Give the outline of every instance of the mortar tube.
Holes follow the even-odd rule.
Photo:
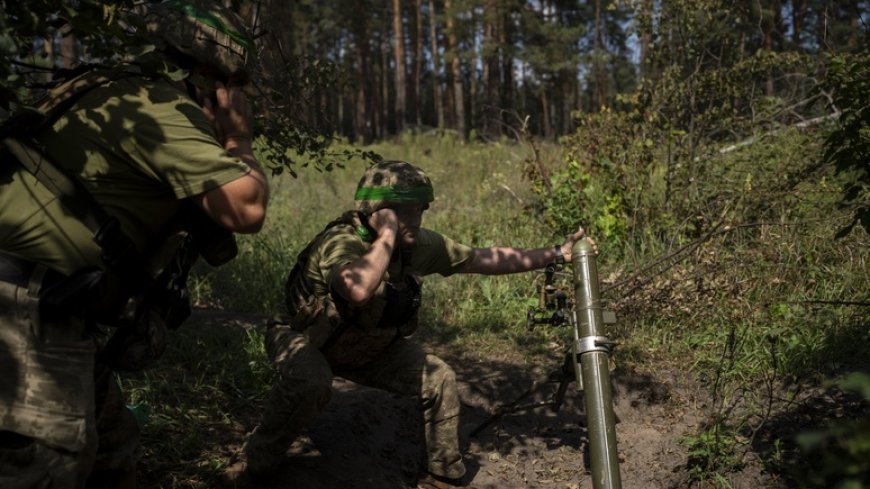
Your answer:
[[[575,293],[575,310],[579,339],[575,340],[574,351],[579,354],[587,420],[588,443],[594,489],[621,489],[621,484],[609,368],[610,343],[598,343],[599,339],[604,340],[602,308],[599,297],[599,283],[595,252],[590,242],[585,238],[576,242],[572,250],[572,264]]]

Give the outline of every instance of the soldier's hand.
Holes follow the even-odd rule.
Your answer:
[[[372,213],[369,217],[369,224],[379,236],[384,232],[382,231],[390,230],[395,234],[398,230],[398,219],[396,213],[393,209],[384,208]]]
[[[241,142],[250,143],[253,135],[253,118],[251,106],[246,95],[241,87],[234,86],[226,87],[221,82],[215,82],[214,102],[210,97],[205,97],[201,101],[203,112],[211,123],[221,144],[225,147],[229,144],[235,145]]]
[[[570,257],[573,249],[574,244],[585,236],[585,231],[581,225],[576,232],[568,236],[565,242],[560,247],[564,257]],[[599,252],[597,245],[592,238],[586,238],[592,247],[596,256]]]

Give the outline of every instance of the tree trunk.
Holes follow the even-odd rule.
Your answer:
[[[604,106],[606,102],[605,85],[605,70],[603,64],[603,35],[601,5],[601,0],[595,0],[594,11],[594,36],[593,47],[594,65],[593,69],[594,77],[594,82],[593,99],[597,110]]]
[[[461,72],[461,62],[459,54],[459,47],[456,26],[455,16],[451,6],[452,0],[444,0],[446,19],[447,49],[447,54],[451,70],[454,100],[453,109],[456,129],[461,139],[465,139],[467,135],[465,116],[462,73]]]
[[[850,33],[847,44],[849,51],[854,52],[858,46],[858,39],[860,34],[859,25],[860,12],[859,11],[858,0],[852,0],[849,4]]]
[[[562,110],[562,121],[561,134],[568,134],[572,132],[572,113],[575,109],[576,102],[574,98],[574,76],[569,72],[563,72],[562,83],[563,104],[561,104]]]
[[[549,102],[546,89],[542,89],[541,92],[542,117],[543,125],[543,132],[545,139],[552,139],[552,127],[550,117]]]
[[[639,65],[639,70],[641,81],[650,75],[649,59],[649,55],[652,42],[653,28],[653,23],[652,19],[653,13],[653,0],[643,0],[639,17],[640,42]]]
[[[774,14],[773,9],[777,1],[773,0],[769,3],[770,8],[766,13],[763,9],[762,11],[764,30],[764,49],[769,53],[773,53],[774,21]],[[765,86],[765,92],[768,97],[772,97],[774,94],[774,77],[772,68],[768,68]]]
[[[792,42],[794,49],[800,51],[802,44],[801,37],[805,19],[807,6],[807,0],[792,0]]]
[[[818,47],[818,54],[821,54],[829,49],[827,38],[828,24],[830,21],[827,7],[826,7],[818,12],[817,25],[816,43]]]
[[[469,68],[469,91],[468,95],[469,105],[468,124],[469,130],[476,128],[477,114],[478,75],[477,67],[480,61],[479,56],[478,24],[479,16],[472,12],[472,23],[473,27],[471,36],[472,38],[472,57]]]
[[[390,117],[389,104],[389,82],[390,84],[389,56],[387,46],[382,44],[380,48],[381,55],[380,80],[381,89],[378,104],[379,109],[377,112],[380,117],[376,124],[376,133],[378,140],[382,138],[388,133]],[[387,32],[386,25],[384,31]]]
[[[448,43],[445,39],[445,55],[444,78],[444,99],[445,97],[444,107],[445,127],[452,129],[456,129],[455,96],[455,86],[453,83],[453,78],[452,65],[450,64],[449,57],[447,50]]]
[[[406,83],[405,40],[403,24],[402,5],[401,0],[392,0],[393,14],[393,41],[395,68],[395,132],[399,134],[404,131],[406,112]]]
[[[356,137],[361,139],[366,144],[372,142],[372,134],[370,130],[369,111],[371,103],[368,87],[370,82],[370,76],[371,68],[369,64],[368,40],[366,20],[367,16],[359,4],[357,4],[357,9],[356,38],[356,61],[359,78],[355,99],[354,122],[354,130]]]
[[[440,72],[441,74],[441,65],[440,56],[438,50],[436,13],[434,0],[429,0],[430,39],[431,47],[431,54],[433,65],[432,80],[433,86],[434,106],[437,117],[437,125],[438,129],[444,129],[445,125],[445,109],[441,89]]]
[[[287,27],[293,25],[293,9],[291,3],[281,0],[268,0],[266,4],[248,14],[250,20],[262,25],[274,42],[263,43],[265,49],[269,50],[274,63],[282,70],[289,61],[290,56],[294,54],[293,29]],[[249,22],[248,27],[252,29],[256,26]],[[246,5],[254,5],[254,2],[247,2]]]
[[[422,0],[415,0],[415,26],[413,68],[413,87],[412,100],[415,122],[418,127],[422,125],[421,94],[420,88],[421,80],[423,57],[423,31],[422,8]]]
[[[497,41],[498,29],[500,17],[497,6],[496,0],[484,0],[484,25],[482,55],[482,85],[484,105],[482,112],[482,133],[488,137],[497,137],[498,128],[495,119],[498,115],[499,96],[498,92],[499,84],[499,76],[498,55],[500,47]]]
[[[512,11],[509,9],[502,14],[500,21],[501,29],[499,29],[499,45],[501,49],[500,79],[501,83],[501,108],[506,111],[503,115],[503,122],[511,125],[515,122],[509,119],[509,112],[515,111],[516,103],[516,88],[513,63],[513,53],[514,33],[512,21]]]

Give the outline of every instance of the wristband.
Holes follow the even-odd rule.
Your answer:
[[[561,245],[556,244],[558,245],[554,245],[555,252],[555,256],[554,261],[556,265],[564,265],[565,263],[565,258],[563,254],[561,249]]]

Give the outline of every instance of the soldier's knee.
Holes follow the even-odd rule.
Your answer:
[[[426,366],[424,384],[431,386],[437,386],[438,390],[446,388],[454,388],[456,384],[456,375],[452,368],[445,362],[439,358],[433,355],[428,355],[426,361]]]
[[[331,382],[328,383],[313,381],[311,382],[306,382],[301,391],[303,397],[308,399],[317,406],[318,410],[322,410],[330,401],[332,394]]]
[[[286,406],[285,409],[295,405],[295,410],[319,412],[329,403],[332,393],[331,380],[316,376],[308,378],[290,377],[283,377],[273,389],[271,396],[273,404],[277,406]]]

